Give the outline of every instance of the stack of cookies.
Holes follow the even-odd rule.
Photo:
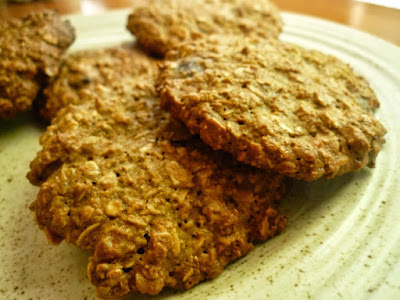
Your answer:
[[[283,25],[278,9],[270,1],[218,0],[153,0],[149,5],[137,8],[129,15],[127,28],[136,36],[137,45],[85,51],[72,53],[64,60],[57,75],[44,90],[44,99],[39,102],[41,116],[52,123],[40,139],[43,148],[32,162],[28,178],[34,184],[40,186],[39,194],[31,206],[38,224],[51,242],[57,244],[64,240],[89,251],[90,257],[87,273],[90,280],[98,289],[98,295],[103,298],[119,297],[133,291],[149,294],[158,294],[166,287],[186,290],[204,279],[217,277],[228,263],[248,253],[257,241],[263,241],[281,232],[287,224],[287,219],[276,208],[286,194],[286,177],[310,181],[323,177],[330,178],[373,165],[384,139],[385,129],[372,113],[380,104],[365,79],[358,75],[346,64],[331,56],[278,40]]]

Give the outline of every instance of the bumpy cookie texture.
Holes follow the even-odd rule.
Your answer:
[[[100,84],[111,85],[113,80],[122,80],[126,76],[130,76],[134,77],[153,72],[154,72],[154,62],[148,59],[146,55],[137,49],[129,46],[124,47],[119,46],[110,48],[93,50],[80,51],[72,53],[65,58],[60,68],[59,74],[52,80],[44,91],[44,95],[38,105],[40,114],[44,119],[49,121],[53,119],[61,108],[70,104],[77,104],[81,102],[86,92]],[[135,65],[135,68],[130,68],[126,66]]]
[[[181,42],[201,38],[213,34],[236,34],[242,36],[256,36],[264,38],[277,38],[282,30],[282,22],[279,11],[275,5],[268,0],[257,0],[253,1],[241,0],[207,0],[203,1],[199,0],[192,1],[180,0],[152,0],[149,4],[135,8],[128,18],[127,28],[136,36],[138,41],[147,51],[162,57],[171,49]]]
[[[45,11],[38,13],[33,13],[22,19],[14,19],[7,21],[0,22],[0,118],[8,119],[14,117],[17,112],[28,110],[32,104],[42,86],[47,82],[49,78],[57,74],[60,61],[63,54],[72,43],[75,38],[74,30],[68,21],[63,21],[54,11]]]
[[[224,152],[212,150],[198,138],[192,137],[185,127],[172,119],[168,113],[162,110],[154,86],[154,78],[149,71],[134,77],[115,78],[108,85],[99,84],[83,93],[80,104],[67,106],[61,109],[40,140],[43,148],[32,163],[28,179],[41,187],[36,200],[31,206],[38,224],[45,232],[50,241],[57,244],[63,240],[88,250],[91,254],[87,272],[90,281],[98,287],[98,295],[103,298],[119,297],[132,291],[156,295],[165,287],[187,289],[202,280],[216,277],[228,263],[249,252],[253,247],[253,242],[264,240],[278,234],[286,225],[286,218],[277,211],[276,205],[285,193],[283,176],[274,174],[239,163]],[[140,68],[141,62],[137,60],[128,68]]]
[[[181,45],[179,49],[171,52],[161,73],[159,88],[164,107],[170,110],[175,117],[183,121],[193,134],[199,134],[204,141],[215,149],[222,149],[232,154],[239,160],[261,168],[270,169],[297,179],[313,180],[323,176],[328,178],[359,169],[366,165],[372,166],[384,140],[385,130],[381,123],[374,118],[371,111],[380,104],[365,79],[358,75],[346,64],[332,56],[286,43],[247,42],[242,38],[228,37],[218,37]]]

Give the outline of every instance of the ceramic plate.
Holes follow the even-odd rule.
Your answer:
[[[376,115],[387,127],[386,143],[378,157],[376,169],[367,169],[331,180],[320,180],[312,183],[294,182],[292,190],[282,209],[290,218],[290,225],[280,236],[259,245],[247,256],[231,264],[217,279],[199,284],[189,291],[179,292],[167,291],[156,297],[137,295],[126,296],[126,299],[300,299],[308,298],[319,299],[400,299],[400,134],[400,48],[361,32],[336,24],[317,19],[284,12],[285,29],[281,39],[335,55],[348,63],[369,80],[382,104]],[[85,277],[88,256],[76,247],[63,243],[56,247],[48,244],[44,235],[35,224],[28,206],[35,199],[38,189],[30,185],[25,176],[29,168],[29,164],[39,149],[38,139],[43,130],[28,112],[13,120],[0,123],[0,299],[95,299],[95,289]],[[72,50],[103,47],[133,41],[132,37],[125,29],[127,10],[88,17],[78,16],[68,17],[77,29],[77,40]]]

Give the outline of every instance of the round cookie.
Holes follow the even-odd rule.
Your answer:
[[[238,37],[214,37],[206,40],[183,44],[175,51],[170,52],[160,76],[159,89],[163,104],[175,117],[183,121],[193,134],[199,134],[204,141],[215,149],[222,149],[232,154],[239,160],[261,168],[269,169],[297,179],[314,180],[323,176],[329,178],[348,172],[358,170],[366,165],[372,166],[384,140],[385,128],[372,116],[372,110],[380,104],[364,78],[354,73],[350,67],[335,57],[287,43],[249,40]]]
[[[154,0],[146,5],[136,7],[129,17],[127,27],[136,37],[139,43],[149,52],[158,56],[163,57],[167,51],[173,48],[181,42],[201,38],[213,34],[237,34],[241,36],[256,36],[264,38],[277,38],[282,30],[282,20],[276,6],[270,0],[257,0],[253,1],[239,0],[209,0],[203,1],[197,0],[193,1],[177,0]]]
[[[90,257],[87,273],[90,280],[97,287],[100,298],[115,298],[134,291],[149,294],[157,294],[165,287],[186,289],[205,279],[216,277],[228,263],[247,253],[254,247],[252,242],[264,240],[278,234],[286,225],[286,218],[277,211],[276,206],[285,193],[284,177],[240,163],[224,152],[214,151],[197,138],[190,135],[185,126],[171,119],[170,114],[162,110],[155,90],[152,70],[146,70],[134,77],[127,76],[96,85],[80,93],[82,99],[78,104],[66,106],[60,110],[40,140],[43,148],[32,163],[28,179],[41,187],[36,200],[31,206],[38,224],[45,232],[50,242],[57,244],[64,240],[89,251]],[[137,61],[131,68],[140,68],[142,61]]]
[[[46,84],[49,78],[53,77],[57,74],[62,55],[75,39],[75,34],[73,28],[68,21],[63,21],[54,11],[45,11],[30,14],[22,19],[13,19],[6,21],[0,22],[0,118],[7,119],[14,117],[18,112],[28,110],[31,106],[42,86]]]
[[[52,120],[60,109],[69,104],[78,104],[85,98],[84,94],[99,84],[103,84],[107,86],[115,84],[112,81],[117,81],[125,80],[125,77],[135,77],[145,75],[156,74],[157,69],[154,66],[154,61],[137,48],[128,46],[117,46],[110,48],[78,51],[70,54],[65,58],[60,68],[59,74],[52,80],[44,91],[44,97],[38,101],[38,107],[41,117],[48,121]]]

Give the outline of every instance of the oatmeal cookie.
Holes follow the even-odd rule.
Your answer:
[[[372,112],[380,103],[364,78],[354,72],[351,67],[332,56],[287,43],[279,42],[249,41],[239,37],[217,37],[183,44],[175,51],[170,51],[160,76],[159,89],[163,104],[175,117],[183,121],[193,134],[198,134],[209,145],[215,149],[222,149],[232,154],[239,160],[261,168],[270,169],[297,179],[312,180],[325,176],[329,178],[348,172],[358,170],[366,165],[372,166],[384,140],[385,129],[380,122],[375,119]]]
[[[207,0],[203,1],[199,0],[192,1],[180,0],[152,0],[149,4],[136,7],[129,17],[127,27],[136,37],[139,43],[148,51],[153,54],[163,57],[167,51],[183,41],[187,41],[218,33],[223,34],[237,34],[241,36],[256,36],[264,38],[277,38],[282,30],[282,20],[279,12],[276,6],[270,0],[257,0],[253,1],[241,0]]]
[[[99,83],[81,93],[82,100],[78,104],[66,106],[60,110],[40,140],[43,148],[32,163],[28,177],[32,183],[40,186],[39,194],[31,207],[35,214],[37,223],[45,232],[50,242],[57,244],[64,240],[89,251],[90,257],[87,273],[90,280],[98,289],[98,295],[103,298],[119,297],[132,291],[149,294],[157,294],[165,287],[187,289],[204,279],[216,277],[228,263],[248,253],[253,247],[253,242],[265,240],[279,233],[286,225],[286,218],[277,211],[276,206],[285,193],[284,177],[240,163],[224,152],[214,151],[188,132],[186,127],[171,118],[169,113],[162,110],[155,90],[153,72],[145,71],[135,77],[126,76]],[[141,61],[137,60],[128,68],[140,68]]]
[[[49,79],[57,74],[61,57],[68,47],[71,45],[75,38],[74,30],[68,21],[63,21],[54,11],[43,11],[39,13],[33,13],[22,19],[12,19],[8,21],[0,22],[0,118],[8,119],[14,117],[17,112],[28,110],[32,105],[32,103],[41,88]]]
[[[44,91],[44,95],[38,105],[40,114],[45,120],[49,121],[53,119],[61,108],[70,104],[77,104],[86,97],[82,96],[98,84],[110,85],[115,80],[119,81],[128,76],[134,77],[138,76],[156,71],[154,67],[154,61],[149,58],[139,50],[128,45],[126,46],[118,46],[110,48],[91,50],[85,50],[72,53],[65,58],[60,68],[59,74],[52,80]],[[136,68],[130,68],[132,64]]]

